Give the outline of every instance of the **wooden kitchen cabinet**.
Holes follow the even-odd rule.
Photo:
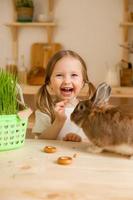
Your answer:
[[[16,14],[15,5],[14,8],[14,21],[10,23],[7,23],[6,26],[7,26],[11,29],[13,42],[12,41],[12,46],[13,58],[16,63],[17,66],[18,62],[18,58],[19,52],[18,45],[19,33],[19,29],[24,28],[25,28],[25,29],[29,27],[36,28],[40,27],[44,29],[45,32],[46,30],[47,36],[47,43],[50,44],[52,43],[53,39],[54,27],[55,29],[56,23],[54,21],[44,22],[16,22]],[[51,13],[53,10],[53,8],[54,0],[48,0],[49,6],[48,6],[49,8],[49,12],[47,13]],[[14,4],[14,0],[13,0],[13,4]]]

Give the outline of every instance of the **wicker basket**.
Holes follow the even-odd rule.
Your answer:
[[[21,119],[16,115],[0,115],[0,151],[2,151],[14,149],[18,148],[24,145],[26,133],[26,131],[28,119]]]

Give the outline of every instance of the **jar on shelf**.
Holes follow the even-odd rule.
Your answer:
[[[21,84],[27,84],[27,71],[25,65],[24,59],[24,55],[22,55],[21,58],[21,65],[18,69],[18,82]]]
[[[107,83],[111,86],[120,86],[120,80],[119,67],[117,65],[111,64],[112,65],[106,64],[107,69],[106,76],[106,80],[105,78],[106,83]]]
[[[7,71],[15,75],[16,77],[18,73],[18,71],[17,66],[14,59],[6,58],[6,71]]]

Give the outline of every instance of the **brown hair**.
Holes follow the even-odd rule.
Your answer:
[[[45,74],[45,78],[44,83],[41,87],[39,91],[37,96],[37,100],[36,105],[38,109],[42,112],[47,113],[49,115],[50,115],[52,123],[54,120],[54,108],[53,110],[54,103],[52,99],[50,94],[49,93],[47,86],[49,85],[51,76],[55,65],[59,60],[65,56],[71,56],[79,60],[83,67],[82,72],[83,70],[83,78],[84,84],[88,84],[89,92],[88,90],[89,96],[92,96],[93,92],[94,92],[95,88],[91,82],[90,83],[88,77],[87,73],[87,69],[86,65],[84,61],[76,52],[69,50],[62,50],[53,55],[53,56],[49,61],[46,68]]]

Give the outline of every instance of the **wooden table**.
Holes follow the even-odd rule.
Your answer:
[[[96,155],[88,153],[86,150],[88,143],[78,143],[58,141],[42,140],[29,140],[27,139],[25,144],[22,148],[15,150],[4,152],[0,152],[0,166],[1,170],[0,177],[0,199],[3,200],[133,200],[133,160],[123,157],[112,154],[107,153]],[[57,158],[60,156],[66,156],[73,156],[73,162],[71,165],[63,166],[56,163]],[[52,154],[48,154],[41,151],[41,149],[46,145],[52,145],[57,147],[58,151]],[[77,156],[74,158],[74,154]]]

